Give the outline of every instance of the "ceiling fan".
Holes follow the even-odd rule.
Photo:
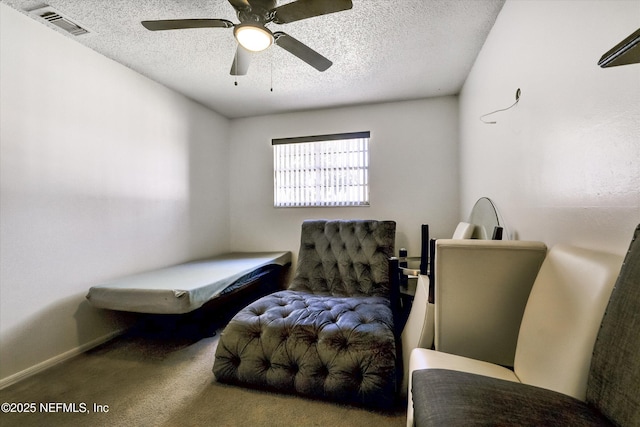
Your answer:
[[[347,10],[352,8],[352,0],[299,0],[276,7],[277,0],[228,0],[237,12],[240,23],[236,24],[226,19],[181,19],[142,21],[142,25],[149,30],[154,31],[201,28],[232,28],[238,45],[230,73],[232,75],[246,75],[249,66],[252,52],[262,51],[274,43],[320,71],[324,71],[332,65],[331,61],[301,42],[282,31],[272,32],[265,26],[270,23],[284,24],[323,15]]]

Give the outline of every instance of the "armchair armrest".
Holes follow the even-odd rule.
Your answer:
[[[430,284],[428,276],[419,274],[417,282],[415,295],[410,314],[402,332],[401,339],[401,349],[403,364],[403,377],[401,389],[403,393],[407,392],[409,369],[409,361],[412,350],[416,348],[422,348],[431,349],[433,344],[434,332],[434,305],[428,301],[429,290]]]

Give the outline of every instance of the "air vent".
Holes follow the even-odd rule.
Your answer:
[[[66,17],[50,6],[45,5],[29,12],[47,21],[72,35],[77,36],[88,33],[89,31]]]

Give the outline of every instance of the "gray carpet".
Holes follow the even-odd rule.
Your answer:
[[[170,334],[160,334],[137,330],[0,391],[0,402],[36,403],[36,413],[0,413],[0,423],[3,427],[14,426],[296,426],[404,426],[407,421],[402,403],[394,413],[381,413],[360,408],[219,384],[213,378],[211,370],[218,338],[185,332],[179,329]],[[76,413],[64,412],[64,407],[55,403],[66,404],[75,403]],[[95,412],[94,403],[109,411]],[[50,412],[45,412],[39,403],[47,403]]]

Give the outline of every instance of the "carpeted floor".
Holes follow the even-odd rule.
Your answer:
[[[26,404],[35,403],[34,413],[0,413],[0,423],[3,427],[14,426],[298,426],[361,426],[365,427],[404,426],[406,421],[405,408],[401,403],[394,413],[381,413],[360,408],[219,384],[213,378],[211,370],[218,338],[178,328],[170,333],[151,333],[145,328],[139,328],[106,344],[0,391],[0,403],[8,402]],[[64,412],[75,408],[76,412]]]

